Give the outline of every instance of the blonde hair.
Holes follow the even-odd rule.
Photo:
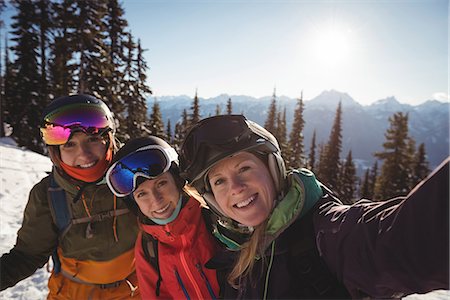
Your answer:
[[[257,258],[264,259],[264,253],[265,237],[266,227],[268,219],[265,220],[265,221],[257,226],[256,227],[249,241],[243,244],[238,257],[234,265],[232,270],[227,278],[228,283],[234,288],[238,288],[241,281],[241,278],[245,277],[250,276],[250,281],[254,281],[251,274]]]
[[[264,259],[264,255],[265,235],[268,218],[260,224],[256,226],[254,231],[249,241],[248,241],[242,245],[237,259],[230,274],[228,275],[227,280],[230,285],[235,288],[239,288],[240,279],[250,275],[250,280],[252,281],[251,273],[254,267],[255,261],[258,256]],[[184,185],[184,191],[190,196],[194,198],[204,207],[208,207],[208,206],[204,198],[200,195],[196,189],[188,184]]]
[[[197,190],[197,189],[192,186],[189,184],[185,184],[183,188],[184,192],[191,197],[192,197],[200,203],[201,207],[208,208],[210,208],[204,199]]]

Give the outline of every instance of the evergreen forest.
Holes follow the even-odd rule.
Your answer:
[[[146,76],[151,71],[143,55],[145,50],[138,37],[133,36],[129,29],[123,8],[118,0],[98,0],[94,1],[72,0],[12,0],[7,3],[14,10],[10,32],[5,33],[0,42],[2,53],[0,61],[0,125],[0,136],[11,135],[18,145],[42,154],[46,154],[46,148],[40,136],[39,129],[41,117],[44,107],[57,97],[77,93],[91,94],[103,100],[113,111],[117,127],[117,137],[122,143],[131,138],[152,134],[164,138],[178,150],[190,126],[203,118],[198,96],[196,92],[189,109],[184,109],[178,120],[169,120],[164,124],[158,101],[154,101],[151,108],[147,107],[147,100],[152,92]],[[372,167],[367,169],[362,178],[357,178],[351,150],[347,153],[342,153],[342,113],[341,102],[336,108],[333,125],[326,143],[317,144],[313,133],[310,149],[304,149],[303,131],[305,124],[303,116],[306,107],[301,94],[298,98],[291,131],[287,133],[286,109],[277,109],[277,96],[274,90],[264,127],[270,131],[277,139],[288,169],[306,167],[314,171],[319,180],[329,187],[344,203],[352,203],[361,198],[379,200],[407,194],[412,187],[426,177],[430,173],[424,144],[417,145],[408,133],[408,115],[401,112],[393,114],[389,119],[389,127],[385,134],[384,150],[375,154],[376,161]],[[232,99],[228,98],[225,113],[217,107],[216,114],[246,113],[233,111]],[[0,16],[7,6],[5,0],[0,0]],[[0,30],[4,33],[4,24],[0,22]]]

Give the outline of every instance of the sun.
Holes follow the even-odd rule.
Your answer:
[[[342,67],[352,59],[353,55],[355,55],[354,48],[354,40],[352,36],[352,30],[335,25],[333,26],[329,26],[315,31],[310,41],[311,51],[312,57],[318,66],[328,68]]]

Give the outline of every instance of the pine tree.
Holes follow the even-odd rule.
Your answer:
[[[196,124],[201,120],[200,111],[199,100],[197,90],[196,90],[192,105],[190,109],[191,109],[191,113],[189,115],[188,123],[188,127],[189,127]]]
[[[413,165],[412,169],[413,171],[412,186],[414,186],[427,177],[430,172],[429,166],[428,162],[426,158],[425,144],[422,142],[419,146],[417,151],[413,160]]]
[[[304,155],[304,147],[303,143],[304,139],[303,134],[304,124],[305,124],[303,115],[304,109],[303,99],[301,98],[304,96],[301,95],[297,102],[297,105],[294,114],[294,120],[290,134],[289,139],[289,147],[290,152],[289,159],[287,165],[292,168],[297,168],[303,166],[305,158]]]
[[[9,126],[10,130],[14,121],[14,109],[15,111],[14,103],[17,96],[17,91],[16,87],[17,81],[16,79],[17,75],[16,71],[13,69],[12,64],[9,58],[9,52],[8,41],[5,36],[4,61],[4,69],[3,92],[2,107],[5,126]],[[11,132],[5,132],[5,134],[11,134]]]
[[[149,124],[150,134],[161,138],[164,139],[166,138],[164,132],[164,125],[159,104],[155,98],[154,103],[152,109],[152,114],[150,115],[150,119]]]
[[[126,106],[127,117],[126,118],[126,122],[122,121],[117,135],[119,139],[123,136],[126,138],[143,136],[150,133],[152,131],[147,128],[148,119],[147,112],[147,101],[146,103],[147,94],[150,94],[150,90],[145,82],[146,78],[145,71],[147,67],[142,55],[143,50],[140,47],[140,42],[137,44],[134,43],[131,34],[128,34],[124,45],[127,49],[125,57],[125,67],[124,71],[125,77],[123,81],[126,88],[123,92],[127,91],[127,93],[122,93],[122,97]],[[119,121],[125,119],[125,117],[115,116]]]
[[[216,107],[215,114],[216,116],[221,114],[221,109],[219,104],[217,104]]]
[[[372,195],[370,193],[370,168],[367,168],[364,174],[364,177],[360,187],[360,197],[364,199],[371,199],[372,197]]]
[[[374,199],[375,187],[378,176],[378,161],[376,160],[370,171],[369,180],[369,190],[368,199]]]
[[[338,184],[340,199],[345,204],[350,204],[354,202],[354,196],[356,188],[356,169],[352,158],[352,154],[351,150],[350,150],[345,161],[342,165],[341,175],[338,181],[339,185]]]
[[[183,109],[181,122],[177,122],[175,126],[175,131],[174,140],[173,144],[176,150],[179,151],[181,150],[181,146],[189,128],[189,123],[188,114],[186,109]]]
[[[145,50],[141,48],[141,42],[138,38],[137,49],[137,54],[135,64],[136,69],[135,76],[137,80],[135,83],[134,88],[136,99],[140,105],[142,117],[143,119],[145,114],[145,119],[147,119],[147,97],[152,94],[152,92],[146,81],[147,79],[147,73],[148,67],[143,54]]]
[[[170,144],[172,145],[173,143],[173,137],[171,127],[171,123],[169,118],[167,122],[166,133],[166,141]]]
[[[232,114],[232,102],[230,97],[227,102],[227,107],[226,105],[227,110],[227,114],[230,115]]]
[[[316,163],[315,155],[316,147],[316,130],[314,129],[312,138],[311,143],[308,159],[308,168],[313,172],[314,172]]]
[[[76,0],[75,4],[77,16],[75,27],[76,49],[80,56],[77,70],[78,80],[78,93],[86,93],[91,94],[105,101],[108,106],[112,106],[108,98],[109,94],[108,92],[110,83],[107,79],[111,77],[110,71],[114,68],[111,65],[109,57],[109,50],[105,44],[106,32],[105,16],[107,12],[107,0],[90,1]]]
[[[286,118],[286,109],[285,107],[282,115],[281,112],[278,112],[277,117],[277,123],[276,132],[275,136],[279,144],[282,155],[285,160],[288,156],[289,158],[287,140]],[[287,161],[284,162],[287,164]]]
[[[269,109],[266,121],[265,120],[264,128],[270,132],[271,133],[275,135],[277,131],[276,128],[277,106],[276,108],[276,90],[274,87],[274,90],[271,103],[269,107]]]
[[[0,56],[0,137],[4,137],[5,136],[4,123],[4,96],[5,98],[4,89],[4,81],[5,75],[3,72],[3,63],[1,53]],[[4,2],[3,4],[0,0],[0,15],[1,15],[3,8]],[[2,30],[3,24],[3,23],[0,19],[0,34]],[[0,52],[2,48],[2,43],[1,34],[0,35]]]
[[[107,12],[105,16],[105,26],[107,35],[105,39],[105,45],[108,52],[108,63],[105,67],[110,69],[105,72],[106,79],[109,83],[104,95],[108,98],[109,107],[115,112],[115,117],[119,123],[124,123],[126,118],[126,107],[125,100],[128,99],[126,90],[121,90],[129,84],[125,78],[125,73],[126,65],[129,61],[126,55],[129,50],[129,41],[131,34],[126,32],[127,22],[124,18],[124,11],[120,3],[116,0],[109,0],[107,3]],[[122,130],[119,128],[119,136]]]
[[[40,98],[40,103],[44,104],[48,104],[50,101],[50,90],[48,76],[48,46],[50,43],[49,37],[50,29],[53,25],[51,18],[53,12],[51,9],[50,0],[39,0],[37,3],[38,12],[37,10],[37,22],[39,34],[39,38],[40,70],[40,82],[39,80],[40,92],[39,94]]]
[[[128,58],[125,54],[128,33],[124,32],[128,22],[123,18],[124,12],[117,0],[99,0],[95,1],[73,0],[61,0],[57,1],[45,0],[16,0],[11,2],[16,9],[18,15],[13,17],[13,53],[14,61],[5,67],[5,75],[3,86],[4,122],[10,120],[9,115],[14,115],[13,121],[14,135],[23,139],[18,144],[39,152],[46,151],[36,127],[40,124],[41,110],[55,97],[77,93],[89,93],[105,101],[114,113],[119,126],[117,133],[118,138],[127,137],[125,117],[131,115],[128,110],[129,105],[125,106],[125,99],[137,99],[136,103],[130,104],[134,110],[146,116],[146,95],[152,92],[145,82],[147,68],[140,43],[131,47],[138,54],[130,60],[130,64],[124,63]],[[139,126],[146,123],[132,121]],[[126,76],[125,71],[131,65],[130,71]]]
[[[404,114],[399,111],[389,118],[390,125],[385,134],[386,141],[383,143],[384,151],[375,153],[376,157],[383,160],[380,176],[377,179],[374,195],[376,199],[386,199],[407,194],[411,185],[412,164],[413,158],[411,149],[413,140],[408,133],[408,114]]]
[[[173,141],[173,146],[178,153],[181,149],[181,147],[183,140],[184,139],[180,137],[183,135],[183,131],[182,127],[181,122],[177,122],[175,125]]]
[[[142,137],[151,134],[151,130],[147,128],[148,124],[147,107],[146,103],[141,102],[137,99],[129,102],[127,108],[129,116],[126,122],[126,130],[125,134],[121,135],[119,139],[125,141],[131,138]],[[122,130],[124,129],[122,126]]]
[[[318,148],[318,161],[316,165],[316,176],[322,183],[323,181],[321,178],[321,169],[322,171],[325,167],[324,166],[326,159],[325,157],[326,153],[326,145],[322,143],[319,143]]]
[[[374,200],[374,192],[377,179],[378,175],[378,162],[376,159],[372,167],[367,169],[364,176],[363,181],[360,188],[360,196],[361,198]]]
[[[77,17],[75,12],[76,8],[73,4],[73,0],[65,0],[60,3],[53,3],[52,7],[54,12],[52,33],[53,41],[50,45],[49,65],[51,93],[56,97],[72,94],[76,92],[78,83],[78,79],[75,73],[78,67],[75,57],[78,45],[75,26]]]
[[[12,31],[13,36],[12,40],[16,42],[13,48],[15,60],[12,64],[13,72],[16,74],[14,87],[15,91],[6,98],[7,105],[10,116],[15,116],[9,119],[13,128],[12,136],[20,146],[24,146],[29,149],[39,153],[44,153],[45,148],[39,133],[38,127],[40,123],[42,111],[46,103],[42,103],[42,99],[40,96],[41,88],[39,85],[41,78],[39,63],[39,34],[37,30],[38,10],[37,5],[35,1],[27,0],[19,0],[11,2],[17,10],[17,15],[13,16]]]
[[[136,82],[138,81],[135,69],[135,54],[137,46],[133,40],[132,34],[128,33],[126,40],[122,42],[125,49],[124,63],[125,62],[124,68],[123,89],[122,97],[125,105],[125,111],[123,118],[127,120],[124,122],[120,122],[121,116],[115,116],[119,125],[116,136],[118,136],[119,140],[128,140],[132,136],[134,136],[134,131],[139,130],[137,124],[146,120],[140,115],[136,116],[134,112],[139,110],[139,106],[136,102],[137,93],[134,88],[137,84]],[[134,120],[135,116],[139,118],[139,120]]]
[[[340,101],[339,103],[336,112],[335,118],[329,139],[328,144],[324,147],[323,152],[323,157],[319,163],[318,174],[318,178],[332,190],[338,190],[338,171],[340,168],[340,154],[342,147],[342,106]]]

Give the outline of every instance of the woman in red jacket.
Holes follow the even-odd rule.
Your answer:
[[[199,202],[189,196],[183,191],[184,181],[179,177],[178,156],[175,150],[167,143],[158,137],[151,136],[134,139],[128,142],[118,151],[106,175],[108,185],[114,194],[123,198],[134,213],[138,216],[142,229],[137,239],[135,248],[136,268],[140,290],[143,299],[214,299],[220,294],[215,270],[205,269],[205,263],[216,253],[217,247],[215,240],[207,230]]]

